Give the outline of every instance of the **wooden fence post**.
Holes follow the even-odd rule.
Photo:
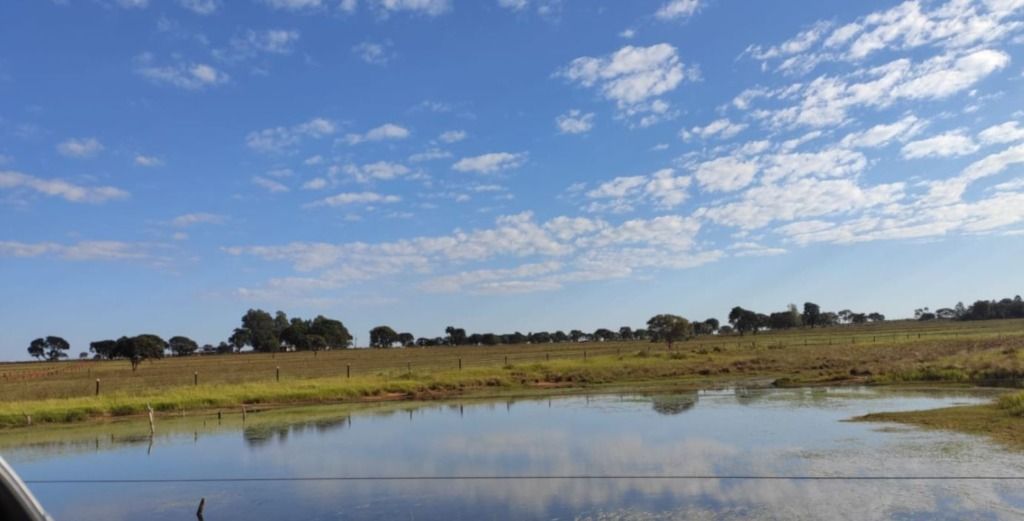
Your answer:
[[[98,396],[99,396],[100,392],[100,380],[98,377],[95,381],[95,395]]]
[[[346,377],[349,378],[351,377],[351,366],[350,364],[346,364]]]
[[[462,359],[460,356],[458,359],[458,367],[461,372],[462,369]]]
[[[276,368],[276,381],[279,382],[280,380],[280,368],[278,365]]]
[[[198,384],[198,371],[194,372],[194,386],[197,386]]]

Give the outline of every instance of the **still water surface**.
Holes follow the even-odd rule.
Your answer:
[[[27,481],[63,479],[115,479],[502,476],[565,477],[553,479],[506,479],[56,484],[29,485],[49,512],[58,520],[192,520],[200,497],[205,497],[207,521],[299,519],[476,520],[889,519],[1021,519],[1024,515],[1024,481],[928,480],[649,479],[634,476],[1024,476],[1024,457],[975,437],[889,425],[842,421],[869,412],[921,409],[985,401],[990,395],[966,393],[930,393],[843,389],[765,391],[714,391],[654,396],[598,396],[492,402],[437,403],[366,408],[318,408],[249,414],[244,426],[239,415],[159,420],[157,437],[150,443],[147,424],[131,423],[0,436],[0,452]],[[587,480],[580,476],[629,476]]]

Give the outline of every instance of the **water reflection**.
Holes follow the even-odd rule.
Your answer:
[[[641,479],[628,476],[835,476],[1024,475],[1024,458],[971,437],[840,421],[870,411],[928,408],[983,399],[969,394],[930,395],[868,391],[798,389],[772,392],[724,390],[670,395],[589,397],[392,407],[360,411],[343,408],[250,414],[244,426],[232,417],[206,426],[201,419],[169,421],[159,427],[152,456],[146,457],[126,433],[100,444],[100,437],[11,445],[0,436],[0,449],[26,479],[93,477],[405,477],[536,477],[532,479],[491,479],[360,481],[283,481],[267,483],[181,483],[166,485],[124,485],[132,500],[109,504],[100,486],[41,485],[32,487],[58,519],[187,519],[202,496],[207,498],[206,519],[623,519],[1014,519],[1024,515],[1024,495],[1017,481],[838,481],[722,479]]]

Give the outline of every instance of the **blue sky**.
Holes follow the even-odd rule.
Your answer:
[[[92,340],[149,332],[215,343],[227,337],[248,307],[341,318],[364,343],[368,328],[382,323],[421,336],[441,336],[446,325],[499,332],[639,326],[654,313],[672,312],[693,318],[724,317],[734,304],[769,312],[811,299],[824,307],[909,316],[914,308],[1021,293],[1024,243],[1024,1],[820,2],[651,1],[463,0],[69,0],[6,2],[0,8],[0,358],[22,358],[31,338],[58,333],[80,351]]]

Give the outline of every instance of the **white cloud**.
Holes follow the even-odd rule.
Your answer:
[[[704,139],[708,139],[714,137],[718,137],[722,139],[728,139],[735,136],[747,128],[747,124],[731,122],[728,118],[721,118],[710,123],[703,127],[694,127],[689,130],[684,129],[680,132],[680,136],[684,139],[689,139],[694,136]]]
[[[394,195],[384,195],[373,192],[356,192],[354,193],[341,193],[321,200],[313,204],[315,206],[343,206],[355,204],[396,203],[401,202],[401,197]]]
[[[366,41],[352,47],[352,53],[368,64],[377,65],[385,65],[393,59],[395,55],[391,48],[391,42],[377,43]]]
[[[200,15],[210,15],[217,11],[220,7],[220,0],[179,0],[180,5],[184,8]]]
[[[345,137],[345,142],[351,145],[367,142],[373,142],[387,140],[397,140],[406,139],[410,134],[409,130],[399,125],[391,123],[387,123],[370,130],[363,134],[348,133]]]
[[[525,9],[528,5],[528,0],[497,0],[498,6],[515,11],[521,11]]]
[[[511,169],[517,168],[527,161],[527,153],[518,153],[496,152],[469,157],[462,158],[454,164],[452,168],[457,171],[464,172],[474,172],[484,174],[488,174]]]
[[[264,153],[280,153],[285,152],[299,144],[304,138],[321,138],[334,133],[336,129],[335,123],[323,118],[315,118],[307,122],[288,127],[275,127],[249,133],[246,138],[246,143],[249,148]]]
[[[758,170],[757,163],[750,161],[746,161],[733,157],[722,157],[700,163],[694,170],[695,176],[703,189],[714,192],[721,191],[734,191],[745,187],[751,183]]]
[[[117,3],[120,7],[130,9],[142,9],[148,7],[149,3],[149,0],[117,0]]]
[[[675,20],[688,18],[694,14],[700,7],[700,0],[669,0],[660,7],[655,13],[655,17],[664,21]]]
[[[450,152],[437,148],[431,148],[421,152],[413,154],[409,156],[409,162],[423,162],[449,158],[453,156]]]
[[[838,148],[828,148],[815,152],[774,154],[765,158],[762,167],[764,171],[763,182],[770,183],[783,179],[790,180],[806,177],[850,177],[862,172],[867,165],[867,158],[859,152]]]
[[[979,147],[974,141],[961,130],[955,130],[927,138],[910,142],[903,146],[901,150],[902,156],[908,159],[930,157],[953,157],[971,154],[977,151]]]
[[[879,124],[863,131],[848,134],[841,141],[842,146],[850,148],[873,148],[886,146],[894,140],[903,141],[916,135],[927,126],[927,122],[923,121],[912,115],[910,115],[890,124]]]
[[[588,88],[596,88],[607,99],[615,102],[622,116],[627,117],[638,116],[659,119],[669,112],[669,105],[658,97],[674,90],[688,77],[694,79],[695,69],[687,71],[680,61],[675,46],[663,43],[645,47],[626,46],[608,56],[575,58],[569,65],[558,72],[560,76]]]
[[[269,192],[274,193],[288,192],[290,189],[285,185],[275,180],[265,177],[257,176],[252,178],[253,183],[265,189]]]
[[[0,241],[0,257],[22,257],[29,258],[47,255],[56,257],[66,260],[83,261],[126,260],[142,259],[148,257],[144,245],[113,241],[81,241],[74,244],[67,245],[50,242],[36,243],[28,243],[12,241]]]
[[[560,132],[564,134],[579,134],[589,132],[594,126],[595,113],[583,113],[579,110],[573,109],[566,113],[559,115],[556,119],[556,124]]]
[[[1024,141],[1024,128],[1020,128],[1018,121],[1010,121],[987,128],[979,133],[978,137],[981,142],[985,144],[1001,144],[1019,141]]]
[[[398,12],[406,12],[417,13],[432,16],[437,16],[445,13],[451,10],[451,4],[450,0],[374,0],[377,6],[383,14]]]
[[[772,256],[784,254],[788,252],[785,248],[771,247],[765,246],[756,242],[746,242],[736,242],[728,248],[733,251],[733,255],[737,257],[755,257]]]
[[[231,38],[228,49],[218,49],[213,51],[213,55],[219,59],[229,61],[239,61],[253,58],[261,54],[271,54],[284,55],[291,54],[294,50],[295,43],[300,39],[300,33],[295,30],[276,29],[260,30],[249,29]]]
[[[324,5],[323,0],[264,0],[264,2],[273,8],[277,9],[295,11],[318,9],[322,8]]]
[[[330,184],[327,180],[323,178],[314,178],[305,182],[302,186],[303,189],[308,190],[320,190],[325,188]]]
[[[88,187],[77,185],[67,181],[56,179],[44,179],[14,171],[0,171],[0,190],[30,190],[50,197],[59,197],[71,202],[102,203],[107,201],[127,198],[129,194],[125,191],[118,188],[108,186]]]
[[[202,212],[179,215],[169,222],[173,227],[184,228],[200,224],[223,224],[226,220],[225,216],[217,214]]]
[[[625,39],[631,39],[635,37],[637,33],[638,32],[634,29],[629,28],[624,30],[619,33],[619,36]]]
[[[147,52],[136,58],[135,72],[141,76],[157,84],[165,84],[188,90],[200,90],[229,82],[230,78],[227,74],[207,64],[181,61],[168,65],[156,65],[153,56]]]
[[[105,147],[95,138],[90,137],[88,138],[75,138],[69,139],[57,145],[57,151],[62,155],[67,157],[84,158],[89,158],[94,157],[102,151]]]
[[[462,141],[467,138],[467,132],[460,130],[450,130],[442,133],[438,138],[441,141],[445,143],[450,144]]]
[[[149,156],[141,154],[137,154],[134,158],[133,161],[136,166],[149,167],[156,167],[164,165],[164,161],[157,157],[153,156]]]
[[[348,164],[344,166],[343,171],[357,180],[361,182],[367,182],[373,180],[388,180],[408,175],[412,172],[409,168],[401,164],[384,161],[379,161],[373,163],[361,165]]]
[[[743,193],[740,200],[699,210],[696,215],[706,217],[716,223],[746,229],[756,229],[778,220],[785,221],[847,212],[881,206],[899,201],[905,196],[903,183],[884,184],[865,188],[848,179],[830,179],[802,178],[788,183],[777,185],[773,184],[756,186]]]
[[[1003,2],[981,2],[966,0],[951,0],[946,3],[907,1],[888,9],[871,13],[852,22],[834,28],[831,22],[819,22],[781,45],[771,47],[751,46],[746,53],[760,60],[781,60],[778,69],[787,72],[805,73],[824,61],[841,60],[858,63],[872,55],[884,51],[907,51],[929,45],[956,52],[990,44],[1020,31],[1022,22],[1014,18],[1023,6],[1018,0]]]
[[[800,103],[783,108],[754,111],[754,115],[766,120],[774,126],[802,126],[821,127],[845,124],[848,120],[848,111],[858,107],[886,108],[898,101],[941,99],[965,90],[990,74],[1005,67],[1009,61],[1009,56],[1001,51],[982,49],[963,54],[946,53],[915,64],[908,59],[901,58],[882,65],[840,76],[823,75],[805,84],[801,83],[773,91],[758,90],[756,97],[746,97],[740,105],[748,106],[757,97],[785,100],[800,99]]]
[[[688,197],[688,188],[693,180],[688,176],[676,176],[674,169],[663,169],[648,175],[618,177],[599,185],[584,195],[593,201],[583,208],[590,212],[606,212],[621,213],[633,211],[640,205],[649,205],[662,209],[669,209],[683,203]]]

